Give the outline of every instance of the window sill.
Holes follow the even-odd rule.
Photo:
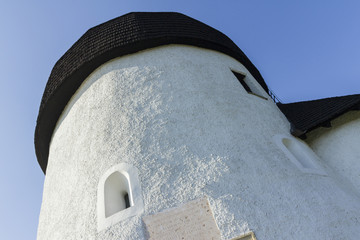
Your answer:
[[[256,96],[265,100],[268,100],[268,98],[262,96],[251,92],[247,93],[255,96]]]

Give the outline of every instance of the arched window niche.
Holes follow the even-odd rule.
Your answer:
[[[291,161],[292,163],[296,165],[298,169],[305,173],[310,173],[315,174],[322,175],[326,176],[326,173],[320,165],[320,160],[318,157],[308,145],[299,139],[289,135],[276,135],[274,138],[276,143],[279,147]]]
[[[113,216],[112,215],[133,205],[130,187],[128,173],[124,172],[115,171],[106,179],[104,189],[105,213],[105,217]]]
[[[98,187],[97,211],[98,227],[98,232],[125,219],[142,213],[144,207],[141,192],[140,182],[139,182],[137,169],[129,164],[121,163],[114,166],[107,170],[100,180]]]

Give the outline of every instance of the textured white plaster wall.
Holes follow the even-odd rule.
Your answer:
[[[360,197],[360,111],[351,111],[332,121],[332,128],[320,128],[308,134],[308,138],[306,141],[331,169],[333,175],[339,179],[350,191]]]
[[[148,50],[113,60],[103,65],[91,74],[75,94],[62,114],[52,138],[38,232],[38,240],[59,239],[144,239],[146,232],[141,218],[204,196],[208,197],[223,239],[229,239],[249,230],[254,230],[259,240],[288,239],[349,239],[360,235],[359,221],[360,203],[336,184],[335,179],[314,174],[306,174],[299,170],[274,143],[273,138],[276,134],[289,134],[289,124],[273,102],[247,93],[229,69],[249,73],[240,63],[228,56],[214,51],[179,45],[170,45]],[[144,202],[144,212],[114,225],[105,230],[97,232],[96,198],[99,179],[109,168],[120,163],[130,164],[138,168]]]

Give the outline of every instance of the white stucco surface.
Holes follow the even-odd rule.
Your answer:
[[[360,111],[351,111],[334,120],[331,122],[332,126],[331,128],[319,128],[309,134],[307,141],[314,150],[330,168],[334,177],[336,177],[352,192],[360,198]]]
[[[290,125],[273,102],[247,93],[229,69],[249,73],[242,65],[232,58],[218,52],[188,46],[170,45],[152,49],[116,59],[101,66],[88,77],[70,101],[59,120],[51,142],[38,234],[38,240],[59,239],[145,239],[146,232],[142,217],[206,196],[209,202],[223,239],[230,239],[253,229],[258,240],[297,239],[352,239],[360,234],[360,201],[337,184],[337,178],[306,173],[299,170],[277,146],[273,139],[276,134],[288,135]],[[99,180],[110,168],[120,163],[130,164],[138,170],[145,210],[140,214],[118,222],[103,231],[97,232],[97,192]]]

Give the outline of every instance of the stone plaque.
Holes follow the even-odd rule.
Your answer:
[[[201,240],[220,240],[220,232],[216,223],[207,198],[201,198],[187,203],[181,206],[163,211],[154,215],[146,216],[143,219],[146,225],[149,235],[149,239],[154,240],[186,240],[192,239]]]

